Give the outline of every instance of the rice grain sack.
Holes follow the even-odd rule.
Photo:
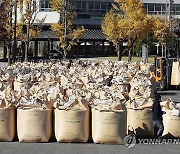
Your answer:
[[[152,116],[152,110],[150,109],[139,110],[127,109],[127,126],[128,130],[127,134],[129,135],[135,133],[136,136],[141,137],[153,137],[154,131]]]
[[[120,84],[118,87],[119,91],[122,93],[129,93],[130,89],[130,85],[128,84]]]
[[[15,80],[14,83],[14,91],[18,91],[18,92],[22,90],[22,88],[25,88],[30,89],[32,87],[34,83],[32,82],[20,82]]]
[[[14,90],[16,91],[20,91],[23,86],[23,83],[21,82],[19,82],[15,80],[14,83]]]
[[[82,111],[82,110],[77,111],[75,110],[64,110],[56,109],[54,110],[55,116],[55,136],[58,142],[87,142],[89,138],[89,110]]]
[[[18,137],[20,142],[48,142],[52,134],[52,110],[48,109],[17,109],[17,129]]]
[[[171,85],[180,85],[180,62],[173,62],[172,68],[171,81]]]
[[[166,110],[165,112],[167,113],[163,115],[164,130],[163,135],[164,138],[180,138],[180,128],[179,130],[180,124],[180,118],[179,114],[178,116],[173,115],[173,110]]]
[[[0,141],[12,141],[14,139],[15,135],[15,112],[14,108],[0,108]]]
[[[93,108],[92,111],[92,136],[94,143],[100,143],[119,144],[123,144],[123,140],[126,135],[126,123],[127,121],[126,116],[126,112],[125,110],[117,111],[118,112],[112,111],[113,112],[109,111],[107,112],[98,110]]]
[[[13,87],[13,82],[4,82],[0,81],[0,87],[1,91],[6,90],[4,89],[8,88],[12,89]]]
[[[149,71],[154,72],[155,68],[155,66],[149,63],[146,63],[140,62],[140,70],[147,71]]]

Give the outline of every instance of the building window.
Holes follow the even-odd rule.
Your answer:
[[[168,12],[168,4],[159,4],[145,3],[144,6],[144,8],[146,8],[148,14],[167,14]],[[171,14],[174,15],[180,15],[180,5],[178,4],[174,4],[176,5],[172,5],[171,8]]]
[[[101,13],[106,13],[108,9],[107,6],[108,3],[104,2],[101,2]]]
[[[82,10],[84,13],[87,9],[87,6],[86,8],[87,4],[84,0],[82,3]]]
[[[101,2],[101,10],[107,10],[107,3],[105,2]]]
[[[167,12],[167,4],[162,4],[162,14],[166,14]]]
[[[87,2],[85,1],[76,1],[75,4],[75,8],[76,12],[86,12],[87,8]]]
[[[148,13],[148,5],[147,4],[143,4],[145,5],[143,6],[147,13]]]
[[[80,12],[86,12],[93,13],[97,13],[102,14],[100,13],[104,14],[111,8],[111,4],[113,3],[109,2],[105,2],[89,1],[76,1],[76,9],[75,9],[77,13]]]
[[[108,2],[108,9],[107,7],[108,10],[112,9],[112,3],[110,2]]]
[[[49,0],[41,0],[40,3],[40,11],[46,12],[50,12],[51,10],[50,4]]]
[[[81,11],[81,1],[78,1],[75,3],[76,11],[79,12]]]
[[[94,10],[94,2],[88,2],[88,10],[89,12],[93,12]]]
[[[176,15],[180,15],[180,5],[176,5]]]
[[[78,14],[78,18],[81,18],[84,19],[82,18],[87,19],[91,18],[91,15],[89,14]]]
[[[155,13],[157,13],[161,14],[162,12],[161,4],[156,4],[155,7]]]
[[[100,12],[100,2],[95,2],[95,12]]]
[[[148,4],[148,13],[150,14],[154,14],[154,10],[155,12],[154,8],[154,4]]]
[[[174,15],[176,14],[176,7],[177,6],[173,5],[171,7],[171,14]]]

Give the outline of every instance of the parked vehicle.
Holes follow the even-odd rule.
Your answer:
[[[56,50],[50,50],[49,55],[49,59],[62,59],[63,57],[63,55],[59,52]]]
[[[173,52],[169,52],[167,53],[172,55],[171,56],[166,54],[164,57],[155,57],[154,66],[155,64],[155,72],[154,70],[153,75],[155,79],[157,84],[157,88],[161,90],[167,89],[171,86],[171,82],[172,68],[173,62],[177,62],[178,60],[180,63],[180,51],[176,51],[176,54],[173,54]],[[178,86],[180,85],[175,85]],[[178,71],[177,73],[179,73]]]

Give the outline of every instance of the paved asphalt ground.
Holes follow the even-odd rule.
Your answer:
[[[150,144],[137,144],[133,147],[127,150],[124,145],[110,145],[104,144],[84,143],[74,143],[76,144],[68,143],[58,143],[54,142],[46,143],[20,143],[16,141],[14,142],[7,142],[9,143],[1,142],[0,145],[0,154],[127,154],[164,154],[179,154],[180,152],[180,141],[179,144],[158,144],[154,145]],[[180,90],[167,90],[169,91],[164,91],[158,92],[162,95],[162,100],[165,100],[170,97],[173,101],[178,102],[180,102]],[[6,63],[0,63],[0,67]]]
[[[76,144],[64,143],[17,143],[0,143],[0,154],[127,154],[164,154],[179,154],[180,146],[180,145],[175,145],[171,144],[165,145],[166,144],[160,145],[136,145],[132,148],[127,150],[123,145],[105,145],[89,143],[80,144],[78,143]]]

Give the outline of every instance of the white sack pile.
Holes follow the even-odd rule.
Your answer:
[[[130,82],[130,86],[131,86],[129,95],[129,99],[126,103],[127,113],[127,129],[128,127],[127,134],[129,134],[129,135],[133,133],[140,137],[152,137],[154,133],[153,132],[154,128],[153,130],[152,112],[152,108],[154,101],[155,83],[152,75],[150,71],[150,65],[141,63],[140,66],[140,70],[135,73],[137,74],[135,74]]]
[[[15,96],[13,89],[13,74],[11,69],[5,67],[1,67],[0,70],[0,141],[11,141],[14,139],[16,130],[15,127],[15,110],[14,106],[17,102],[17,98]]]
[[[179,127],[180,123],[180,104],[178,104],[174,103],[169,97],[169,99],[165,101],[160,103],[162,108],[166,113],[164,114],[163,115],[164,130],[163,135],[164,138],[170,138],[174,137],[176,138],[180,138],[180,131]]]
[[[150,71],[141,70],[137,72],[133,78],[130,82],[131,88],[129,95],[129,100],[126,104],[127,108],[134,109],[139,109],[152,108],[153,102],[154,102],[155,82],[152,75]]]
[[[162,110],[167,111],[172,111],[172,115],[175,116],[180,117],[180,103],[177,104],[175,103],[169,98],[170,99],[165,100],[167,101],[160,102],[160,104],[162,108]]]
[[[55,110],[54,109],[55,119],[55,136],[58,142],[86,142],[89,138],[90,127],[89,126],[89,110],[87,98],[85,98],[85,93],[82,89],[76,88],[78,89],[66,89],[61,88],[58,94],[54,104]]]
[[[180,85],[180,61],[175,62],[175,60],[172,65],[171,80],[171,85]]]
[[[153,64],[148,63],[140,62],[140,70],[147,71],[155,72],[154,71],[155,68]]]
[[[95,143],[115,143],[122,144],[126,133],[126,125],[127,121],[126,116],[127,115],[125,107],[133,109],[144,109],[149,108],[152,106],[154,94],[152,75],[141,66],[135,63],[106,61],[102,62],[74,60],[75,61],[66,61],[41,63],[16,63],[11,66],[0,68],[0,108],[2,108],[14,105],[18,108],[17,112],[18,130],[18,137],[21,142],[47,142],[52,134],[51,119],[52,108],[54,105],[55,121],[55,135],[58,142],[87,142],[89,135],[89,104],[92,108],[93,134],[93,139]],[[33,125],[28,121],[34,121]],[[31,134],[31,136],[27,136],[26,134]],[[107,137],[104,138],[105,133]],[[67,136],[69,133],[72,135]],[[12,138],[5,140],[11,140]]]
[[[121,62],[123,61],[117,62],[108,61],[100,62],[75,60],[71,63],[68,61],[64,61],[53,63],[54,62],[45,63],[39,62],[41,63],[17,63],[12,66],[3,69],[4,72],[9,72],[1,78],[7,81],[14,81],[14,91],[16,94],[16,100],[18,100],[17,106],[22,108],[24,107],[47,108],[51,107],[54,102],[56,106],[64,106],[64,104],[77,100],[81,102],[87,102],[94,106],[107,109],[107,104],[113,104],[117,105],[117,103],[122,104],[126,102],[130,97],[130,102],[134,101],[137,104],[133,106],[140,106],[145,102],[152,103],[152,99],[154,96],[152,76],[149,71],[139,70],[139,66],[135,63]]]
[[[1,67],[0,70],[0,108],[4,108],[13,107],[16,102],[16,100],[13,89],[13,80],[14,78],[12,70],[8,67],[9,68],[3,67]]]

